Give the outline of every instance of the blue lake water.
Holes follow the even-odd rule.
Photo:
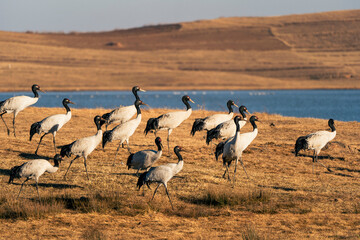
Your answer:
[[[245,105],[250,112],[263,112],[280,114],[284,116],[307,117],[320,118],[325,119],[332,118],[343,121],[360,121],[360,90],[242,90],[240,91],[155,91],[139,92],[140,98],[152,108],[163,108],[184,109],[185,107],[181,101],[181,97],[186,94],[190,96],[194,102],[193,109],[201,109],[221,111],[227,111],[226,104],[228,99],[234,100],[237,105]],[[72,92],[54,92],[40,93],[40,100],[33,106],[42,107],[62,107],[61,100],[66,97],[77,104],[72,107],[77,108],[113,108],[133,104],[135,98],[130,91],[76,91]],[[0,100],[19,95],[25,95],[32,96],[32,92],[8,92],[6,93],[0,93]]]

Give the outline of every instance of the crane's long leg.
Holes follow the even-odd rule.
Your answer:
[[[241,155],[240,159],[239,159],[242,166],[244,170],[244,172],[245,172],[248,179],[251,180],[249,176],[246,171],[245,167],[242,160],[242,156]]]
[[[45,133],[40,139],[36,150],[35,153],[37,155],[38,150],[40,146],[41,142],[43,138],[43,137],[47,135],[47,133]]]
[[[80,157],[78,156],[76,156],[70,163],[68,168],[64,176],[65,181],[66,180],[66,176],[73,162],[78,158]]]
[[[172,129],[168,129],[168,135],[167,139],[168,147],[168,155],[170,158],[170,148],[169,144],[170,140],[170,135],[172,131]]]
[[[115,161],[119,150],[121,145],[121,143],[119,143],[119,145],[116,151],[115,157],[113,162],[113,166],[115,166]]]
[[[314,175],[314,169],[315,155],[315,149],[313,155],[312,168],[312,172]]]
[[[153,200],[156,193],[159,187],[162,183],[158,184],[158,185],[155,190],[152,198],[151,201]]]
[[[55,135],[53,133],[53,141],[55,153],[56,155],[56,144]]]
[[[27,178],[22,184],[18,195],[17,198],[19,198],[21,192],[24,184],[29,180],[31,179],[29,178]]]
[[[226,172],[230,172],[228,170],[228,164],[225,164],[226,169],[225,170],[224,175],[223,173],[223,178],[225,178]],[[230,177],[227,178],[230,179]]]
[[[86,171],[88,181],[89,179],[87,167],[87,165],[86,161],[87,159],[84,155],[84,164]]]
[[[38,186],[38,181],[36,181],[36,187],[38,195],[39,202],[40,200],[41,202],[40,198]]]
[[[10,130],[7,125],[4,119],[3,118],[3,114],[7,113],[5,112],[4,112],[0,114],[1,118],[3,121],[7,129],[7,130],[8,135],[10,135]]]
[[[131,154],[131,150],[129,144],[129,140],[126,140],[127,148],[129,153]]]
[[[327,167],[322,163],[318,161],[318,155],[316,155],[316,162],[317,162],[327,169],[330,173],[331,172],[333,171],[328,167]]]
[[[14,111],[13,123],[14,135],[16,138],[16,134],[15,123],[16,115]]]
[[[174,211],[174,208],[170,197],[168,191],[166,184],[163,184],[164,186],[168,197],[172,208]]]
[[[237,166],[239,158],[237,157],[236,159],[234,171],[234,176],[233,181],[235,184],[236,178],[236,174]]]

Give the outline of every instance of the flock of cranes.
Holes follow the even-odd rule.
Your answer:
[[[35,152],[37,154],[43,137],[52,133],[55,154],[53,166],[45,159],[33,160],[11,169],[9,183],[12,183],[15,178],[26,177],[20,188],[19,196],[25,182],[31,179],[35,180],[39,200],[38,181],[39,177],[45,172],[53,173],[57,171],[62,158],[74,156],[70,163],[64,176],[64,180],[73,162],[81,156],[84,160],[84,164],[88,180],[87,158],[101,142],[103,149],[109,142],[118,141],[119,145],[115,153],[114,164],[120,148],[126,141],[128,150],[130,154],[126,163],[128,167],[137,170],[136,174],[139,178],[137,184],[139,189],[145,184],[149,187],[150,183],[157,183],[153,199],[160,185],[164,186],[171,205],[173,209],[167,186],[168,181],[183,168],[183,159],[180,153],[183,149],[179,145],[173,149],[178,159],[178,163],[171,163],[154,167],[153,166],[162,156],[163,147],[161,138],[157,136],[157,131],[164,129],[168,131],[167,143],[170,156],[170,133],[184,121],[189,118],[192,112],[192,108],[189,102],[195,103],[187,94],[181,98],[186,107],[186,111],[176,111],[163,114],[155,118],[150,118],[147,122],[144,133],[154,132],[157,150],[143,150],[131,154],[129,140],[141,122],[141,105],[148,105],[139,99],[138,91],[146,92],[137,86],[131,88],[136,100],[133,105],[118,108],[101,116],[95,116],[94,121],[97,131],[94,135],[78,139],[66,145],[57,147],[55,138],[57,133],[71,118],[71,110],[68,104],[75,104],[66,98],[61,101],[67,113],[49,116],[38,122],[33,123],[30,128],[30,142],[35,133],[42,134]],[[246,114],[251,115],[245,106],[239,106],[240,115],[234,116],[233,106],[239,107],[231,99],[227,103],[228,113],[211,115],[194,121],[190,134],[194,136],[196,132],[206,130],[206,143],[208,144],[214,139],[224,140],[216,146],[215,156],[217,160],[221,154],[225,170],[223,177],[230,179],[229,168],[233,161],[235,162],[233,181],[235,181],[235,176],[239,160],[247,177],[250,178],[245,168],[242,158],[244,150],[251,144],[258,134],[258,129],[256,123],[260,119],[253,115],[249,119],[254,131],[241,133],[241,128],[248,122]],[[313,163],[318,162],[318,155],[323,147],[336,136],[334,120],[330,119],[328,123],[332,131],[320,131],[298,138],[295,145],[295,156],[302,149],[314,149]],[[35,97],[21,96],[16,96],[0,102],[0,115],[7,129],[8,136],[11,132],[2,116],[6,113],[14,113],[13,121],[14,135],[15,137],[15,119],[18,113],[38,101],[38,91],[43,91],[36,84],[31,87]],[[108,126],[113,123],[119,124],[111,130],[107,130]],[[105,123],[106,130],[103,134],[102,127]],[[61,148],[60,154],[57,154],[57,148]],[[139,176],[139,170],[146,170]],[[323,166],[331,170],[319,162]]]

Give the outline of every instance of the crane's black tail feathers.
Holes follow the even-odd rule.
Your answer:
[[[297,156],[300,150],[306,150],[308,148],[308,144],[306,138],[306,136],[301,136],[296,140],[295,147],[295,156]]]
[[[218,139],[220,135],[220,130],[218,128],[214,128],[210,130],[207,132],[206,141],[206,142],[209,146],[209,144],[212,140],[212,139],[216,138],[214,139]]]
[[[133,158],[134,154],[130,154],[127,160],[127,165],[129,170],[131,166],[131,162]]]
[[[218,160],[219,156],[223,153],[223,149],[225,144],[225,142],[221,142],[216,146],[215,155],[216,161]]]
[[[15,167],[11,168],[10,173],[10,177],[8,183],[8,184],[13,183],[13,182],[15,178],[19,178],[19,175],[18,174],[21,166],[13,166]]]
[[[41,128],[40,122],[35,122],[37,123],[33,123],[31,126],[30,131],[30,138],[29,140],[31,141],[33,136],[35,133],[39,133],[40,131],[40,126]]]
[[[137,183],[137,186],[139,190],[145,183],[146,174],[148,173],[147,171],[143,173],[139,176]]]
[[[195,119],[195,120],[192,127],[191,134],[193,136],[195,135],[196,131],[200,131],[203,130],[205,124],[204,119],[197,118],[199,119]]]
[[[6,100],[2,101],[0,101],[0,107],[2,107]]]
[[[158,129],[159,123],[159,119],[157,118],[150,118],[147,122],[147,124],[145,130],[144,129],[145,137],[151,130],[155,130],[154,131]]]
[[[64,156],[68,157],[71,157],[71,149],[72,143],[67,145],[61,146],[60,156],[62,157],[66,157]]]
[[[110,131],[105,131],[103,134],[102,143],[102,147],[104,148],[108,141],[109,143],[111,136],[111,131],[109,130]]]

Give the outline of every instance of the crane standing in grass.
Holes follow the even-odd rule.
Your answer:
[[[228,173],[228,179],[230,179],[229,171],[229,167],[233,160],[236,160],[235,164],[234,177],[234,183],[235,181],[235,177],[237,166],[239,160],[248,178],[250,179],[247,173],[244,165],[242,159],[242,153],[256,137],[258,133],[257,124],[254,122],[259,120],[255,115],[250,118],[250,122],[253,127],[253,131],[241,134],[240,133],[240,128],[239,123],[240,117],[236,116],[238,117],[233,118],[236,125],[236,132],[233,138],[228,139],[225,143],[221,143],[218,145],[223,144],[223,163],[226,168],[223,175],[224,179],[227,171]],[[217,149],[218,151],[218,146]]]
[[[88,155],[92,153],[95,148],[101,143],[102,137],[102,131],[101,127],[105,122],[106,121],[99,116],[95,116],[94,121],[97,128],[97,130],[96,134],[91,136],[82,138],[75,141],[67,145],[62,146],[60,154],[61,154],[61,157],[66,157],[64,156],[70,157],[71,155],[75,155],[75,158],[71,161],[67,170],[64,176],[64,179],[66,179],[66,176],[72,164],[77,158],[82,157],[84,158],[84,164],[88,180],[89,180],[88,172],[86,163]]]
[[[10,178],[8,184],[13,183],[14,178],[19,178],[24,177],[26,178],[24,182],[21,184],[21,187],[18,196],[19,197],[22,190],[23,186],[28,180],[33,179],[34,179],[36,183],[36,187],[39,200],[40,202],[40,196],[38,188],[38,181],[40,176],[46,172],[53,173],[59,170],[59,164],[62,160],[59,154],[54,155],[54,166],[50,164],[48,160],[42,159],[38,159],[29,161],[25,163],[20,166],[16,166],[11,169]]]
[[[172,209],[174,209],[169,194],[167,187],[167,184],[170,179],[182,170],[183,166],[183,159],[180,153],[183,149],[179,146],[174,147],[174,151],[178,158],[178,163],[168,163],[168,164],[150,168],[150,170],[141,174],[138,180],[137,185],[139,189],[145,184],[147,185],[150,190],[150,184],[153,183],[158,183],[158,185],[155,190],[153,196],[151,200],[153,200],[154,197],[158,189],[161,185],[164,185],[166,192],[167,195],[169,199]]]
[[[160,116],[156,118],[150,118],[147,122],[147,124],[144,132],[146,136],[149,131],[153,130],[156,137],[157,130],[166,129],[168,130],[168,135],[167,139],[169,155],[170,157],[170,147],[169,143],[170,139],[169,137],[172,132],[172,130],[179,126],[182,122],[189,118],[192,112],[192,110],[191,105],[187,102],[191,101],[190,102],[194,103],[189,96],[186,95],[182,97],[182,101],[185,105],[187,109],[185,110],[187,111],[180,111],[167,113]]]
[[[318,156],[321,150],[327,143],[335,138],[336,134],[335,124],[333,119],[329,119],[328,124],[331,130],[330,132],[328,131],[318,131],[314,133],[308,134],[309,135],[299,137],[296,141],[295,146],[295,155],[296,157],[301,149],[305,150],[307,149],[314,150],[313,159],[313,173],[314,171],[314,162],[317,162],[327,169],[330,173],[331,172],[330,168],[325,166],[325,165],[320,162],[318,162]]]
[[[46,135],[51,133],[53,136],[53,141],[55,153],[56,155],[56,141],[55,139],[57,131],[59,131],[62,127],[64,125],[71,119],[71,111],[68,105],[69,104],[75,104],[68,99],[66,98],[64,99],[63,99],[62,103],[66,110],[66,114],[58,114],[47,117],[44,119],[38,122],[32,124],[30,130],[30,141],[31,141],[34,134],[37,133],[39,134],[44,133],[41,137],[35,153],[37,155],[38,150],[42,140]]]
[[[136,108],[133,103],[132,105],[117,108],[108,113],[102,115],[102,118],[105,119],[106,123],[106,131],[108,126],[112,123],[116,123],[120,124],[129,121],[137,112]],[[139,91],[143,92],[147,92],[146,91],[137,86],[132,87],[132,92],[137,100],[141,100],[140,99],[137,92]]]
[[[134,154],[130,154],[128,158],[127,163],[128,169],[132,168],[133,169],[137,169],[136,175],[138,174],[139,170],[144,170],[150,168],[155,162],[159,160],[162,154],[162,149],[163,147],[161,141],[162,141],[160,137],[155,138],[155,144],[157,145],[158,149],[157,151],[153,150],[145,150],[139,151]]]
[[[232,106],[239,107],[232,100],[228,100],[227,105],[228,110],[229,110],[228,114],[215,114],[204,118],[200,118],[196,119],[195,120],[192,127],[191,134],[193,136],[195,135],[196,131],[209,130],[214,128],[221,123],[232,119],[234,113],[233,112]]]
[[[141,121],[141,112],[140,105],[148,105],[140,100],[136,100],[134,104],[137,110],[137,117],[134,119],[128,121],[113,128],[112,130],[106,131],[103,134],[102,143],[103,149],[109,141],[110,142],[111,142],[115,140],[120,140],[120,142],[116,152],[113,165],[115,165],[115,161],[119,150],[121,145],[126,141],[129,153],[130,151],[129,142],[129,138],[132,136],[139,125]]]
[[[227,139],[233,136],[234,136],[236,130],[236,126],[233,120],[231,119],[222,123],[221,123],[214,128],[209,130],[207,133],[206,139],[206,143],[209,144],[214,138],[217,139]],[[249,114],[250,115],[249,110],[248,112],[247,108],[243,105],[239,107],[239,111],[241,115],[243,118],[243,120],[239,120],[239,123],[240,129],[246,124],[247,120],[245,112]]]
[[[18,96],[12,97],[0,102],[0,116],[6,126],[8,135],[10,135],[10,130],[7,125],[3,117],[4,114],[13,112],[14,116],[13,115],[13,120],[14,136],[16,137],[15,123],[15,119],[19,112],[23,110],[31,105],[35,104],[38,100],[39,98],[38,91],[39,91],[43,92],[37,84],[32,85],[32,92],[34,93],[34,97],[24,96]]]

